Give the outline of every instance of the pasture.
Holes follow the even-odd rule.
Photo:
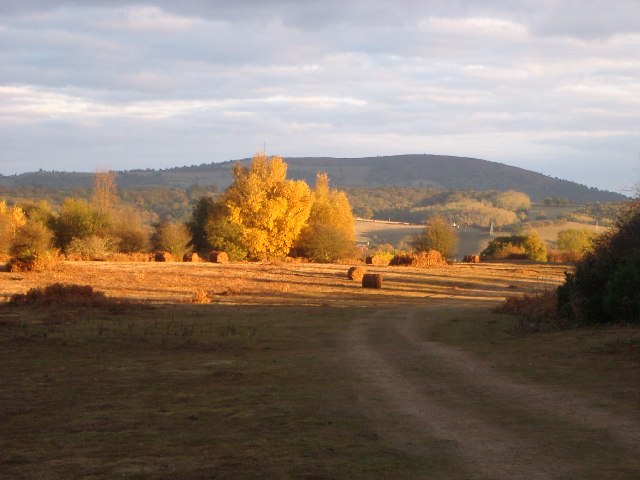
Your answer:
[[[383,289],[365,289],[347,278],[348,265],[276,263],[228,264],[66,262],[54,270],[38,273],[0,272],[0,478],[184,479],[227,478],[381,478],[511,479],[515,478],[632,479],[640,474],[640,333],[637,328],[616,327],[523,335],[511,318],[491,312],[506,296],[552,288],[562,281],[567,266],[524,263],[457,264],[436,269],[369,267],[368,271],[383,274]],[[90,285],[112,300],[103,306],[62,305],[9,305],[10,295],[54,283]],[[196,292],[204,290],[212,303],[190,304]]]

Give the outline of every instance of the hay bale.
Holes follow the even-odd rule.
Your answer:
[[[199,256],[196,252],[189,252],[184,254],[183,258],[183,262],[200,262],[201,260]]]
[[[468,263],[480,263],[480,256],[478,255],[467,255],[463,257],[463,262]]]
[[[350,280],[361,281],[366,271],[367,270],[362,267],[358,267],[354,266],[355,267],[350,267],[347,273],[348,277]]]
[[[209,258],[210,262],[215,263],[228,263],[229,261],[228,255],[223,251],[212,251],[210,254]]]
[[[154,255],[154,261],[157,262],[174,262],[175,260],[174,256],[171,253],[167,252],[156,252]]]
[[[382,288],[382,276],[379,274],[364,274],[362,278],[362,288],[374,288],[378,289]]]

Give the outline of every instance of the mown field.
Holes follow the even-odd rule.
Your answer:
[[[349,266],[281,263],[227,264],[65,262],[52,272],[0,274],[0,478],[184,479],[227,478],[458,478],[614,478],[638,478],[640,468],[640,333],[637,328],[615,327],[523,335],[512,318],[491,312],[506,296],[552,288],[562,281],[566,266],[534,264],[459,264],[436,269],[372,267],[384,277],[382,290],[365,289],[345,276]],[[54,283],[90,285],[111,299],[101,307],[9,305],[10,295]],[[212,303],[189,304],[197,291],[205,291]]]

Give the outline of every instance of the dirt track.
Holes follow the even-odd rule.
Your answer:
[[[494,370],[491,365],[468,353],[424,338],[424,324],[435,324],[442,309],[429,309],[384,310],[354,321],[345,344],[353,371],[361,380],[357,387],[360,400],[376,426],[379,435],[399,448],[417,455],[429,455],[435,439],[453,449],[465,465],[471,478],[512,479],[583,478],[584,466],[580,454],[566,453],[580,450],[580,440],[573,435],[583,432],[620,452],[621,459],[638,458],[640,451],[640,424],[632,419],[618,416],[596,406],[598,399],[587,399],[575,392],[562,391],[545,386],[522,383]],[[568,446],[566,451],[551,451],[545,448],[545,431],[548,425],[558,426],[548,435],[559,435],[562,442]],[[635,459],[628,468],[640,468]],[[600,468],[595,458],[595,467]]]

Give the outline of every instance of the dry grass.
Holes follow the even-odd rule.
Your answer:
[[[258,305],[273,304],[324,305],[330,296],[333,305],[368,305],[382,300],[394,304],[422,304],[426,298],[457,299],[492,304],[518,293],[532,293],[546,287],[553,288],[564,280],[565,265],[492,263],[446,265],[426,270],[413,267],[376,267],[376,271],[385,277],[385,289],[373,297],[349,280],[344,273],[347,266],[338,264],[238,263],[223,264],[170,262],[166,263],[106,262],[71,262],[67,261],[54,270],[35,273],[14,274],[0,271],[0,290],[7,298],[13,294],[26,292],[29,288],[40,287],[55,283],[89,285],[111,297],[143,302],[168,304],[189,302],[196,290],[202,289],[216,295],[221,303]]]
[[[515,293],[532,293],[561,282],[566,266],[510,263],[458,264],[425,270],[411,267],[375,267],[386,281],[383,290],[366,289],[345,277],[346,265],[269,263],[253,264],[64,262],[58,270],[23,274],[0,272],[0,289],[6,301],[0,308],[0,471],[6,478],[143,478],[147,479],[190,478],[425,478],[467,479],[476,473],[462,460],[456,443],[427,431],[416,434],[413,418],[388,405],[349,362],[351,351],[360,345],[348,334],[363,324],[373,352],[386,353],[405,383],[416,385],[437,401],[451,406],[449,392],[464,399],[459,408],[472,410],[479,420],[495,421],[496,428],[512,430],[546,453],[565,456],[579,465],[592,460],[578,473],[593,472],[590,478],[623,478],[637,456],[615,457],[601,436],[579,429],[566,432],[563,420],[539,418],[524,408],[510,406],[463,384],[446,368],[428,370],[434,359],[420,352],[424,326],[442,325],[437,334],[451,340],[450,331],[465,326],[470,349],[482,352],[498,364],[544,384],[551,370],[553,383],[576,382],[573,362],[582,361],[580,387],[601,394],[614,391],[621,407],[637,408],[637,382],[623,389],[636,370],[620,366],[638,342],[614,343],[596,356],[597,378],[590,374],[584,353],[574,353],[568,362],[563,347],[579,343],[576,336],[555,331],[535,344],[546,351],[541,357],[533,347],[519,348],[527,338],[504,334],[508,317],[491,314],[488,310]],[[143,305],[115,317],[105,310],[73,307],[77,322],[46,321],[50,313],[64,321],[57,309],[11,306],[8,298],[53,284],[80,285],[81,292],[103,292],[106,297],[135,300]],[[216,300],[210,304],[189,304],[192,299],[205,295]],[[398,323],[417,331],[409,343],[405,330],[394,330]],[[478,327],[494,329],[490,336]]]

